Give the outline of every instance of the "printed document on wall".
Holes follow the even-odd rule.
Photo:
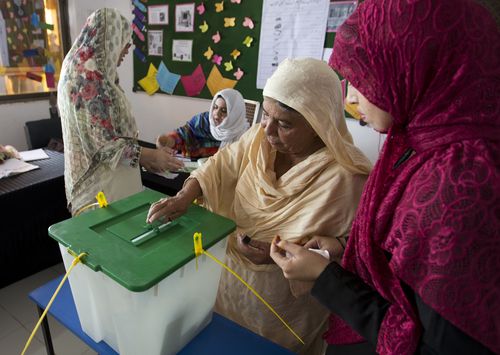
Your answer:
[[[330,1],[326,0],[263,0],[263,7],[259,51],[257,81],[256,85],[259,90],[263,88],[267,80],[276,69],[280,62],[286,58],[292,58],[309,57],[321,59],[322,57],[326,31],[326,26]]]

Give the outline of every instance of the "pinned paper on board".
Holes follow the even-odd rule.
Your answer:
[[[196,96],[200,94],[206,82],[205,74],[203,72],[201,65],[199,64],[193,72],[189,75],[181,76],[181,81],[187,95],[190,96]]]
[[[204,33],[207,32],[209,27],[206,21],[203,21],[203,24],[199,26],[199,28],[203,34]]]
[[[233,73],[233,74],[237,80],[240,80],[242,76],[243,78],[244,73],[241,69],[241,68],[238,67],[236,72]]]
[[[192,50],[193,40],[173,40],[172,49],[172,60],[174,61],[187,62],[191,62],[192,60]]]
[[[223,89],[230,88],[234,88],[238,81],[224,78],[216,66],[214,65],[208,77],[207,82],[207,86],[212,96],[213,96],[219,91]]]
[[[159,30],[151,30],[147,32],[148,42],[148,55],[151,56],[163,56],[163,31]]]
[[[194,32],[195,3],[189,3],[187,4],[176,4],[175,13],[175,32]]]
[[[221,39],[221,37],[219,31],[217,31],[212,37],[213,42],[215,43],[219,43]]]
[[[243,42],[242,42],[245,46],[250,47],[253,41],[253,37],[249,36],[246,36]]]
[[[223,58],[219,55],[218,54],[214,54],[212,60],[212,61],[214,64],[221,65],[222,61]]]
[[[205,51],[203,55],[205,56],[207,60],[210,60],[212,57],[214,53],[210,46],[209,46],[207,50],[208,51]]]
[[[133,5],[142,12],[146,13],[147,11],[147,10],[146,6],[139,1],[137,0],[133,0]]]
[[[241,53],[239,50],[235,49],[230,53],[231,58],[232,56],[235,61],[240,55]]]
[[[196,7],[196,9],[199,15],[201,15],[205,13],[205,6],[203,2],[201,4]]]
[[[252,19],[249,17],[244,17],[243,26],[243,27],[247,27],[251,29],[255,28],[254,27],[254,24]]]
[[[228,62],[224,62],[225,71],[232,71],[233,69],[233,65],[231,60]]]
[[[169,94],[172,94],[176,87],[180,79],[180,75],[172,73],[168,69],[162,61],[159,66],[158,72],[156,78],[159,84],[161,90]]]
[[[147,9],[148,9],[148,24],[153,25],[168,25],[168,12],[169,6],[167,5],[149,5]]]
[[[142,79],[138,81],[138,83],[144,90],[148,95],[153,95],[159,89],[159,85],[157,79],[156,80],[156,75],[158,71],[152,63],[150,63],[150,64],[147,75]]]
[[[228,18],[224,18],[224,27],[233,27],[235,26],[235,22],[236,18],[234,17],[226,17]]]

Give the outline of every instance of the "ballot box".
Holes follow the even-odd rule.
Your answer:
[[[61,253],[67,270],[75,258],[69,251],[75,254],[86,253],[82,263],[76,265],[68,277],[82,328],[96,343],[103,340],[121,354],[175,354],[205,327],[211,320],[221,269],[219,265],[203,254],[195,259],[193,244],[193,233],[202,232],[203,248],[219,259],[224,259],[226,242],[226,236],[236,229],[234,222],[193,204],[186,214],[172,222],[147,224],[146,217],[150,204],[166,196],[153,190],[146,190],[132,196],[51,226],[48,234],[59,242]]]

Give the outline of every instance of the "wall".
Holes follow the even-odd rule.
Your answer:
[[[140,139],[153,142],[160,133],[171,130],[181,125],[195,114],[208,109],[210,100],[175,96],[162,95],[155,95],[151,97],[142,92],[135,93],[131,92],[133,76],[132,53],[127,56],[118,70],[121,84],[129,99],[138,125]],[[0,144],[10,144],[21,150],[27,149],[27,145],[24,132],[24,122],[49,117],[49,106],[48,101],[34,101],[32,102],[0,105]],[[99,7],[114,7],[127,17],[132,18],[130,0],[68,0],[70,29],[71,39],[76,38],[88,15]],[[356,122],[349,120],[348,125],[356,143],[373,162],[378,155],[379,135],[366,127],[360,127]]]

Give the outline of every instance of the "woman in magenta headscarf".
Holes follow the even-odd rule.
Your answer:
[[[338,30],[330,65],[355,86],[362,119],[379,131],[387,131],[388,137],[380,157],[366,185],[343,259],[342,267],[306,250],[312,246],[328,249],[330,245],[319,236],[304,248],[283,241],[273,244],[271,255],[289,279],[315,280],[312,293],[332,311],[330,329],[324,337],[330,345],[326,354],[358,353],[405,354],[421,353],[476,354],[500,351],[500,29],[488,10],[488,3],[472,0],[366,0]]]

